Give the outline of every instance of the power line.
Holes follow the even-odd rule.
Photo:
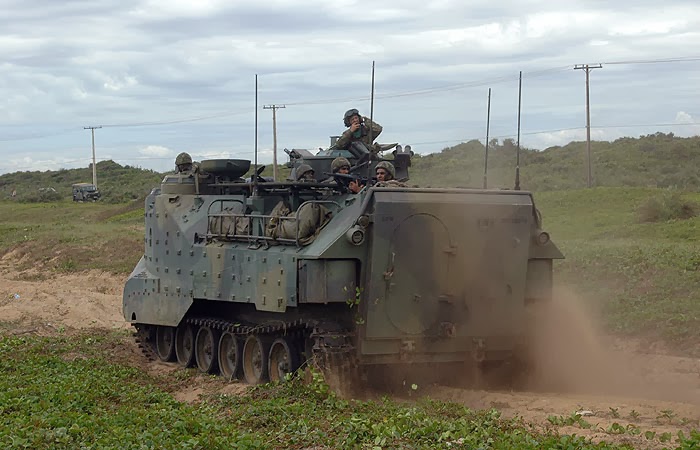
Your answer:
[[[130,127],[153,126],[167,125],[174,124],[207,120],[217,118],[227,117],[249,113],[251,111],[237,111],[233,112],[229,112],[214,114],[212,115],[170,120],[166,121],[142,122],[112,124],[102,125],[106,128],[123,128]]]
[[[516,80],[517,74],[503,76],[467,82],[385,94],[379,94],[374,97],[381,99],[387,99],[426,95],[442,92],[447,92],[469,88],[482,87],[487,85],[503,83]],[[123,123],[103,124],[102,128],[122,128],[156,126],[168,125],[209,120],[218,118],[229,117],[251,113],[247,110],[239,110],[235,111],[228,111],[207,115],[160,121],[129,122]],[[601,63],[612,65],[641,64],[670,63],[700,61],[700,57],[691,56],[687,57],[681,57],[645,60],[614,61]],[[358,102],[370,100],[368,96],[358,97],[332,98],[293,102],[285,102],[286,105],[295,106],[318,105],[338,103]],[[553,73],[570,70],[572,65],[564,65],[523,73],[524,78],[533,78],[547,75]],[[78,130],[71,128],[60,132],[11,138],[0,138],[0,142],[9,142],[13,141],[37,139],[64,134]]]
[[[700,57],[691,56],[689,57],[680,57],[659,59],[643,60],[637,60],[617,61],[605,62],[602,64],[615,65],[645,64],[669,63],[680,62],[685,62],[700,61]]]
[[[60,131],[50,133],[42,134],[37,134],[24,136],[5,138],[0,138],[0,142],[7,142],[27,140],[38,139],[57,136],[74,132],[79,131],[79,128],[75,127],[71,127],[71,128]]]

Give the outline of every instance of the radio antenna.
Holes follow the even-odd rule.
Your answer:
[[[258,76],[259,75],[255,74],[255,133],[254,170],[253,177],[254,195],[257,194],[258,174],[257,175],[258,165]]]
[[[371,84],[370,109],[370,123],[368,135],[369,137],[369,142],[368,149],[370,153],[368,160],[367,172],[367,176],[368,184],[371,177],[371,165],[374,154],[372,149],[373,145],[373,118],[374,96],[375,72],[375,60],[372,61]]]
[[[489,140],[490,118],[490,114],[491,92],[491,87],[488,91],[487,114],[486,139],[485,146],[484,174],[483,179],[483,189],[487,189],[487,181],[488,159]]]
[[[517,132],[516,162],[515,186],[514,189],[516,190],[520,190],[520,139],[521,117],[521,98],[522,76],[522,70],[519,73],[519,94],[518,109]]]

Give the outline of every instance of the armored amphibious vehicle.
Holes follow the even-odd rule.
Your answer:
[[[371,179],[359,194],[351,194],[340,180],[324,182],[335,154],[290,152],[292,168],[302,163],[314,165],[317,182],[273,181],[259,177],[260,169],[245,177],[251,168],[250,160],[202,160],[198,173],[167,175],[145,200],[145,252],[124,286],[123,303],[124,318],[136,327],[139,337],[160,359],[252,383],[281,380],[311,358],[357,370],[387,366],[399,372],[426,364],[438,372],[440,364],[476,366],[512,359],[526,331],[528,304],[547,301],[552,293],[552,260],[563,257],[543,227],[531,193],[525,191],[372,186]],[[367,148],[357,147],[345,154],[360,174],[376,162]],[[396,148],[397,176],[407,180],[411,151]]]

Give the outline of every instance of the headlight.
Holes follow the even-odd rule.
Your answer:
[[[357,220],[356,223],[363,228],[367,228],[368,227],[370,223],[370,219],[369,216],[365,215],[361,215]]]
[[[550,240],[550,235],[546,232],[542,231],[538,231],[537,235],[536,236],[536,243],[542,246],[546,245]]]
[[[357,246],[361,245],[364,241],[365,237],[365,233],[363,228],[359,226],[355,226],[347,230],[346,237],[350,243]]]

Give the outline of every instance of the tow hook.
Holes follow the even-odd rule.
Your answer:
[[[474,338],[472,342],[473,342],[474,346],[473,353],[474,360],[478,363],[483,362],[486,358],[486,346],[485,339],[481,338]]]
[[[441,325],[440,326],[439,333],[440,331],[440,336],[446,338],[454,338],[456,335],[456,328],[455,324],[448,322],[443,322],[439,324]]]

